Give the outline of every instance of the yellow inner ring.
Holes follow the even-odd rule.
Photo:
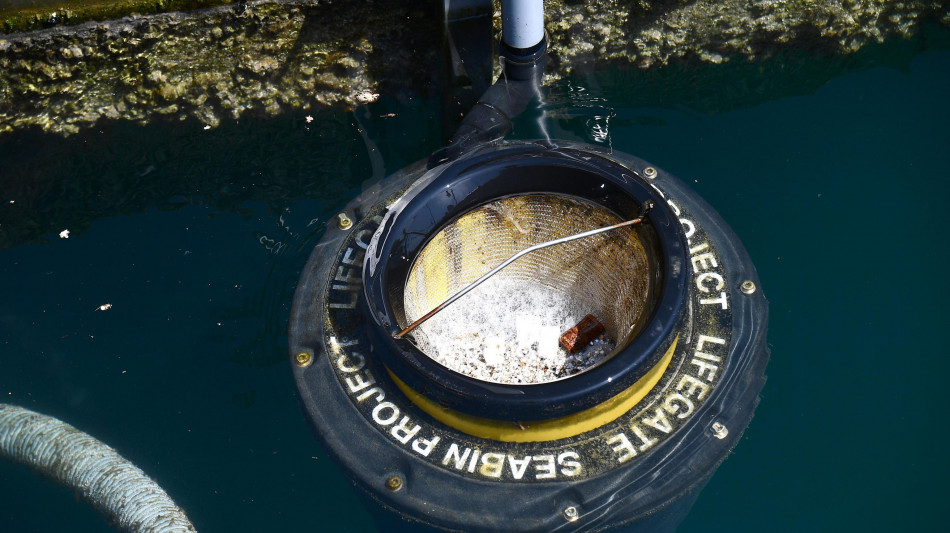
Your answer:
[[[667,351],[654,367],[630,387],[613,397],[597,405],[580,412],[556,419],[528,422],[501,421],[469,415],[452,410],[427,398],[409,387],[390,371],[390,375],[398,387],[414,404],[437,420],[449,426],[474,436],[497,441],[512,442],[538,442],[556,440],[571,437],[595,429],[613,421],[629,411],[647,395],[656,385],[664,374],[670,363],[678,342],[678,334]]]

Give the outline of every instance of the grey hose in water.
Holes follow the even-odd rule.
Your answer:
[[[131,532],[194,533],[195,529],[184,513],[159,486],[141,470],[122,457],[111,447],[57,419],[15,406],[0,403],[0,456],[25,464],[77,491],[101,511],[111,516],[122,530]]]

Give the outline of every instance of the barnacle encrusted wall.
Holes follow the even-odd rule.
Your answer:
[[[31,126],[69,135],[104,118],[147,122],[156,117],[196,118],[212,127],[250,111],[277,114],[282,110],[354,105],[373,100],[378,92],[394,85],[430,87],[442,67],[442,2],[334,2],[322,0],[263,0],[193,11],[180,11],[69,25],[0,36],[0,134]],[[619,64],[642,70],[699,62],[710,65],[767,58],[789,48],[816,50],[845,57],[870,43],[913,36],[927,20],[950,26],[950,3],[942,1],[834,0],[553,0],[546,3],[547,25],[555,64],[547,76],[547,83],[592,64]],[[34,15],[32,26],[82,20],[83,13],[55,8],[60,20],[50,20],[46,14]],[[179,8],[180,1],[139,2],[147,8]],[[20,28],[11,19],[6,18],[6,28]]]

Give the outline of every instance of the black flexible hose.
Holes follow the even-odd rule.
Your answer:
[[[512,119],[524,111],[532,100],[540,94],[540,84],[546,57],[546,38],[530,49],[515,49],[502,42],[503,73],[499,78],[481,97],[465,117],[456,132],[445,147],[434,153],[429,160],[428,167],[432,168],[446,162],[454,160],[483,144],[503,137],[512,129]]]

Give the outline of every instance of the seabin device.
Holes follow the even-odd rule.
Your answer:
[[[765,379],[767,306],[755,269],[736,236],[709,205],[676,178],[640,159],[594,146],[561,141],[511,142],[498,141],[499,121],[524,104],[509,95],[530,94],[543,53],[543,38],[539,47],[506,46],[511,66],[503,101],[486,93],[447,150],[393,175],[349,204],[314,249],[297,285],[290,326],[290,347],[300,401],[317,437],[351,479],[388,513],[387,530],[510,531],[672,531],[748,425]],[[580,357],[557,346],[557,336],[588,314],[597,317],[605,333]],[[522,256],[470,291],[469,286],[520,251],[557,240],[570,240]],[[461,290],[468,293],[407,334],[409,326]],[[595,231],[633,219],[639,221],[611,231]],[[583,239],[564,239],[585,232],[597,233]]]

